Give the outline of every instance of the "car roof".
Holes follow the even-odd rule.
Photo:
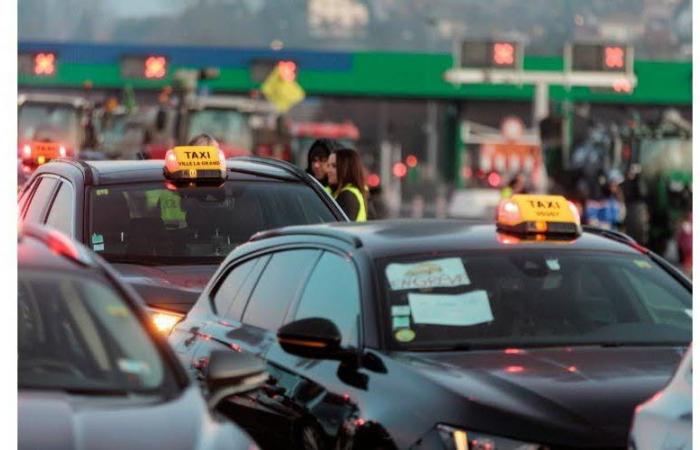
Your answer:
[[[163,170],[164,166],[164,160],[115,160],[93,161],[62,159],[57,159],[39,167],[36,173],[52,173],[59,174],[68,167],[80,169],[84,173],[86,184],[97,185],[103,185],[128,182],[137,182],[160,181],[164,180]],[[307,174],[296,166],[286,162],[267,158],[253,157],[237,157],[226,160],[228,171],[233,172],[263,176],[292,181],[308,182]]]
[[[516,243],[504,243],[498,237],[509,236],[498,232],[494,223],[446,219],[395,219],[359,223],[355,222],[294,226],[257,233],[251,240],[257,241],[280,236],[316,236],[336,239],[352,246],[366,250],[372,256],[378,258],[397,255],[437,252],[443,253],[461,250],[501,250],[509,248],[574,250],[579,251],[610,251],[640,255],[640,251],[633,245],[634,241],[619,233],[597,232],[593,230],[585,231],[578,237],[561,237],[551,236],[542,241],[529,240]]]
[[[18,265],[19,271],[26,270],[37,269],[53,271],[53,270],[68,271],[82,271],[87,270],[85,266],[77,261],[58,252],[51,249],[47,241],[39,236],[21,232],[18,236],[17,251]]]

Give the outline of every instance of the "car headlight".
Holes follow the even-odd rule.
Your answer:
[[[548,447],[537,444],[524,442],[502,437],[467,431],[457,428],[441,424],[437,426],[439,434],[447,450],[546,450]]]
[[[185,316],[184,314],[152,308],[149,308],[151,316],[151,320],[156,330],[165,335],[169,335],[177,323],[183,320]]]

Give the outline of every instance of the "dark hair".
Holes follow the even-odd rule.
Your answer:
[[[358,188],[366,200],[367,194],[364,169],[359,153],[356,150],[348,148],[341,148],[333,151],[336,156],[337,188],[342,189],[345,185],[351,184]]]
[[[318,139],[312,143],[309,149],[307,157],[307,172],[312,174],[312,170],[311,166],[313,162],[320,160],[324,160],[328,158],[333,150],[341,147],[338,142],[333,140],[323,138],[325,139]]]
[[[202,133],[191,138],[187,145],[190,146],[217,146],[217,140],[209,134],[205,133]]]

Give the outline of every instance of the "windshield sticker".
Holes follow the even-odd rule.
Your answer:
[[[555,271],[559,271],[560,269],[560,265],[558,259],[547,259],[546,262],[547,265],[550,270]]]
[[[109,189],[97,189],[96,191],[96,195],[98,196],[102,196],[110,194],[109,193]]]
[[[150,373],[150,368],[148,364],[144,362],[139,360],[129,359],[119,359],[118,362],[119,369],[123,372],[131,374],[137,374],[141,375]]]
[[[410,315],[410,306],[408,305],[394,305],[396,306],[392,306],[391,311],[392,316],[406,316]]]
[[[410,316],[394,316],[392,319],[392,327],[393,329],[404,328],[408,328],[410,325]]]
[[[493,316],[486,291],[480,290],[457,295],[414,294],[410,292],[408,296],[414,324],[423,324],[457,326],[469,326],[493,321]]]
[[[404,328],[399,330],[394,334],[395,338],[397,341],[405,343],[410,342],[414,340],[416,335],[414,331],[408,328]]]
[[[91,241],[93,250],[97,252],[99,251],[103,251],[104,249],[104,239],[102,235],[100,234],[93,233],[91,237]]]
[[[645,260],[634,260],[634,262],[639,268],[646,269],[650,269],[653,267],[652,264]]]
[[[411,264],[401,264],[393,263],[388,265],[386,269],[386,274],[392,290],[422,289],[427,288],[464,286],[470,284],[470,280],[465,270],[460,258],[447,258]]]

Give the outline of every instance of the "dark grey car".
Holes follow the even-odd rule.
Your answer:
[[[242,392],[266,378],[261,363],[239,358],[229,359],[230,352],[211,356],[205,380],[211,397],[206,401],[199,386],[190,380],[163,338],[151,330],[145,307],[130,288],[117,280],[115,272],[97,256],[53,230],[25,226],[19,235],[18,250],[18,431],[19,449],[253,449],[257,447],[250,437],[241,429],[217,416],[213,411],[215,404],[231,392]]]

